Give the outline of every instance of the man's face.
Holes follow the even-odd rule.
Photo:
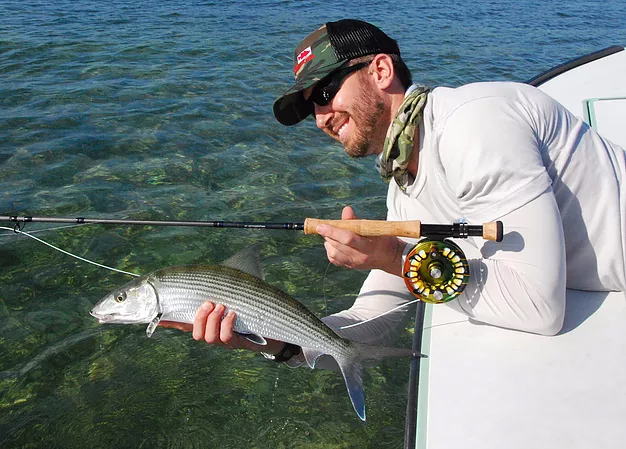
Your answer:
[[[387,128],[388,122],[384,117],[386,110],[382,95],[374,86],[367,67],[345,78],[335,97],[325,106],[314,105],[314,113],[317,126],[334,139],[342,143],[347,154],[352,157],[360,157],[381,153]],[[311,92],[305,92],[306,97]]]

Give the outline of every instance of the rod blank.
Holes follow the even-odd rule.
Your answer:
[[[259,222],[236,222],[214,221],[184,221],[150,220],[114,219],[105,219],[78,217],[74,218],[46,217],[14,216],[0,216],[0,221],[7,221],[15,223],[34,223],[38,222],[57,223],[84,224],[134,225],[149,226],[176,226],[199,227],[238,228],[273,229],[303,230],[303,223],[281,223]]]

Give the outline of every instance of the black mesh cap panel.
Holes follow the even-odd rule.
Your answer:
[[[368,55],[381,53],[401,55],[397,42],[388,36],[378,28],[366,22],[350,19],[344,19],[336,22],[328,22],[326,25],[330,41],[338,59],[348,60]]]

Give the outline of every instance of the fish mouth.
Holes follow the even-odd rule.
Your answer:
[[[143,321],[139,319],[135,319],[132,317],[122,315],[118,313],[99,313],[94,309],[89,312],[93,317],[97,318],[100,324],[110,323],[121,324],[132,324],[147,323],[150,321]]]
[[[90,315],[98,319],[99,323],[102,324],[109,322],[113,319],[112,318],[110,315],[102,315],[95,311],[95,309],[94,309],[90,311]]]

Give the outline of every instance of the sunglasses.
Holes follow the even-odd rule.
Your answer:
[[[371,61],[367,62],[362,62],[343,68],[337,70],[328,75],[318,82],[313,89],[309,98],[314,103],[319,106],[325,106],[331,102],[338,92],[345,78],[351,74],[369,65]]]

